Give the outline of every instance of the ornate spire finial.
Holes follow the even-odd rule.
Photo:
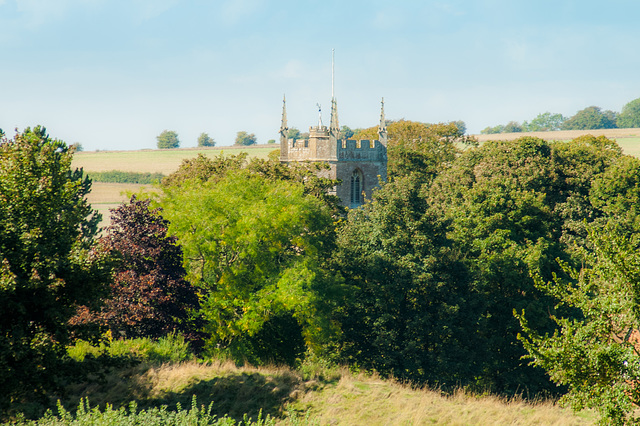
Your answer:
[[[280,130],[281,135],[282,135],[286,137],[287,136],[288,128],[286,110],[286,95],[283,95],[283,103],[282,114]]]
[[[387,129],[385,116],[384,109],[384,98],[382,98],[381,103],[381,109],[380,122],[378,132],[379,138],[382,143],[386,144],[388,134],[387,133]]]
[[[322,116],[321,105],[318,103],[317,103],[319,119],[318,117],[318,128],[322,128],[323,126],[322,120]]]

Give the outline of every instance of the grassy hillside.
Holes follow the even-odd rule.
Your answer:
[[[413,388],[374,376],[356,375],[341,369],[311,371],[307,369],[237,367],[230,362],[214,361],[205,363],[193,360],[179,363],[152,364],[144,362],[115,369],[88,381],[68,384],[61,402],[68,409],[75,409],[81,397],[88,397],[91,406],[111,404],[116,408],[127,405],[135,399],[140,410],[166,405],[173,410],[179,402],[182,407],[190,407],[193,396],[206,407],[213,402],[213,413],[220,417],[227,415],[239,421],[246,414],[255,419],[260,415],[275,417],[277,424],[386,425],[457,424],[586,425],[595,423],[595,414],[589,411],[574,413],[549,401],[527,402],[520,400],[503,400],[496,397],[468,395],[461,391],[455,395],[445,396],[437,391]]]

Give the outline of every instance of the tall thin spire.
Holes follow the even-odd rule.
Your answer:
[[[337,108],[337,102],[335,98],[334,84],[335,80],[335,49],[332,49],[332,87],[331,108],[330,129],[330,133],[334,138],[338,139],[339,135],[339,128]]]
[[[289,160],[288,155],[289,150],[288,139],[288,128],[286,110],[286,97],[287,96],[283,95],[283,103],[281,124],[279,132],[280,132],[280,157],[281,161],[285,162]]]
[[[286,110],[286,95],[283,95],[283,101],[282,114],[280,130],[281,137],[287,137],[288,129]]]
[[[332,86],[331,96],[333,100],[335,97],[334,87],[335,75],[335,49],[332,49]]]
[[[388,136],[385,116],[384,109],[384,98],[382,98],[381,103],[381,109],[380,122],[378,130],[378,133],[380,142],[386,145],[387,140]]]

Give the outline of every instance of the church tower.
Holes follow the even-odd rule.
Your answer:
[[[286,163],[290,162],[321,161],[329,164],[331,170],[323,171],[323,177],[340,180],[341,184],[334,189],[335,193],[341,200],[343,205],[351,208],[355,208],[363,204],[366,199],[370,199],[373,189],[378,186],[380,180],[385,181],[387,176],[387,149],[388,137],[384,111],[384,99],[382,103],[377,140],[347,140],[340,137],[336,98],[331,99],[331,118],[329,127],[323,126],[320,109],[318,125],[309,127],[309,139],[287,139],[288,132],[285,100],[283,106],[280,135],[281,162]]]
[[[330,123],[328,128],[323,125],[320,105],[318,105],[319,118],[318,125],[309,127],[309,139],[288,139],[288,129],[286,111],[286,99],[283,99],[282,119],[280,129],[280,146],[281,154],[280,159],[282,163],[309,161],[321,161],[329,164],[330,170],[322,172],[324,177],[342,181],[333,191],[341,200],[343,205],[351,208],[355,208],[363,204],[365,199],[370,199],[374,188],[378,186],[380,180],[385,181],[387,176],[387,149],[388,137],[384,111],[384,98],[382,102],[380,120],[378,128],[378,140],[348,140],[340,138],[340,128],[338,119],[337,104],[334,91],[334,53],[332,50],[332,78]]]

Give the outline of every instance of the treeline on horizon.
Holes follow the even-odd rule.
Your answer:
[[[432,125],[402,120],[389,124],[388,179],[361,208],[347,210],[327,191],[339,183],[317,176],[327,164],[281,164],[276,156],[248,161],[246,153],[209,158],[202,155],[184,161],[178,170],[162,180],[153,194],[138,194],[112,212],[110,227],[98,238],[99,216],[86,201],[91,179],[70,167],[74,150],[37,127],[0,142],[0,362],[0,388],[11,390],[0,396],[0,409],[47,394],[79,368],[70,361],[65,348],[75,341],[103,342],[109,338],[163,337],[175,332],[185,337],[198,357],[230,357],[239,363],[300,365],[305,359],[345,365],[420,386],[436,386],[445,391],[463,387],[471,391],[530,397],[561,396],[576,409],[590,406],[612,421],[628,421],[639,398],[640,365],[635,347],[640,303],[640,210],[640,160],[623,154],[616,142],[603,137],[583,136],[568,142],[550,142],[531,137],[479,144],[462,133],[456,123]],[[375,127],[360,132],[375,134]]]
[[[482,130],[481,134],[515,133],[524,132],[556,131],[563,130],[585,130],[602,129],[625,128],[636,128],[640,127],[640,97],[624,105],[620,113],[609,110],[603,110],[597,106],[590,106],[579,111],[574,115],[570,117],[565,117],[559,113],[553,113],[547,112],[539,114],[529,122],[525,121],[522,123],[515,121],[511,121],[503,125],[489,126]]]

